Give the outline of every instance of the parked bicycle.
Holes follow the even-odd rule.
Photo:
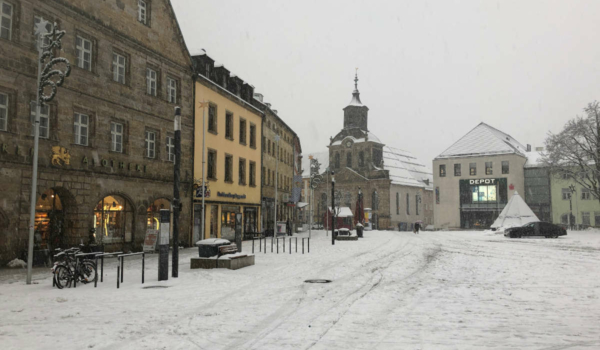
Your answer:
[[[80,249],[75,247],[63,250],[59,248],[55,250],[58,252],[55,256],[55,261],[51,270],[53,274],[54,283],[59,289],[70,288],[74,281],[85,284],[94,282],[97,277],[96,270],[96,264],[92,260],[84,258],[78,260],[77,254],[81,253]]]

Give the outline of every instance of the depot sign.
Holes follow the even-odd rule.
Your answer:
[[[497,183],[497,179],[478,179],[474,180],[469,180],[469,184],[472,185],[484,185],[482,184],[489,185],[493,185]]]

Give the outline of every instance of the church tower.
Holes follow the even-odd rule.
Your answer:
[[[352,95],[352,99],[349,104],[349,105],[344,108],[344,129],[358,128],[368,132],[368,107],[362,104],[360,98],[360,94],[357,87],[358,79],[356,72],[354,82],[355,80],[355,88]]]

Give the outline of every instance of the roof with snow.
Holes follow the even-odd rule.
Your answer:
[[[526,154],[526,147],[513,138],[509,135],[482,122],[447,149],[439,155],[436,159],[444,158],[467,157],[502,154],[517,154],[523,156]]]
[[[542,156],[542,152],[536,151],[532,151],[526,153],[527,160],[525,165],[523,167],[528,168],[542,167],[545,165],[541,162]]]
[[[344,217],[352,217],[354,216],[350,208],[348,207],[339,207],[340,211],[337,215],[337,217],[343,218]],[[332,211],[331,207],[328,207],[330,213]],[[336,208],[338,208],[337,206]]]
[[[370,132],[368,132],[362,131],[367,134],[366,135],[365,137],[356,138],[352,136],[346,136],[344,139],[333,142],[331,145],[334,146],[340,145],[347,140],[351,140],[355,143],[367,142],[368,141],[374,142],[378,143],[383,144],[377,136]]]
[[[393,184],[420,187],[429,189],[433,189],[433,173],[427,166],[411,153],[405,150],[388,146],[384,146],[383,151],[384,165],[384,169],[389,171],[390,178]]]
[[[535,214],[529,207],[518,193],[516,190],[500,215],[492,225],[491,228],[507,228],[521,226],[531,222],[539,221],[538,217]]]

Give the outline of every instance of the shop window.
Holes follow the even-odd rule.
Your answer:
[[[454,164],[454,176],[461,176],[461,164]]]
[[[590,200],[591,198],[591,194],[590,190],[586,188],[582,188],[581,191],[581,199],[584,200]]]
[[[221,238],[229,240],[233,242],[235,241],[235,217],[237,213],[240,213],[240,206],[227,206],[223,205],[221,211]]]
[[[582,212],[582,224],[586,226],[590,226],[590,212]]]
[[[240,185],[246,185],[246,160],[242,158],[240,158],[239,161],[239,179],[238,181]]]
[[[0,94],[0,131],[7,131],[8,127],[8,95],[4,94]]]
[[[99,201],[94,210],[94,225],[96,238],[99,242],[106,243],[127,241],[131,241],[133,229],[133,208],[123,197],[116,195],[110,195]]]
[[[493,175],[493,163],[491,162],[485,162],[485,174],[488,175]]]
[[[471,176],[475,176],[477,173],[476,163],[470,163],[469,166],[469,173]]]
[[[232,183],[233,181],[233,156],[231,155],[226,155],[225,158],[225,163],[224,167],[225,173],[225,182]]]
[[[160,210],[171,210],[171,204],[169,200],[162,198],[154,201],[152,205],[147,208],[147,229],[160,230]],[[170,237],[172,237],[172,225],[170,228]],[[171,217],[172,220],[172,213],[170,213]]]
[[[209,149],[207,153],[207,178],[211,180],[216,180],[216,166],[217,154],[215,150],[211,150]]]
[[[239,134],[240,144],[246,145],[246,135],[247,134],[246,127],[246,120],[241,118],[240,119],[239,128],[240,126]]]
[[[257,208],[246,208],[248,207],[244,208],[244,234],[249,233],[258,232],[257,217]]]
[[[209,132],[216,134],[217,132],[217,109],[216,105],[210,104],[208,110],[208,124],[207,128]]]
[[[479,186],[471,186],[472,196],[472,203],[487,202],[497,202],[497,189],[496,185],[481,185]]]
[[[41,138],[49,138],[50,122],[50,109],[48,105],[44,104],[40,107],[40,113],[39,136]],[[31,134],[33,137],[35,130],[35,122],[37,105],[35,101],[30,102],[30,113],[32,126],[32,130]]]
[[[256,148],[256,125],[255,125],[251,123],[250,126],[250,147],[252,148]]]
[[[502,174],[509,174],[509,162],[507,161],[502,161]]]
[[[61,198],[52,188],[42,193],[37,199],[36,206],[34,230],[35,234],[34,239],[34,245],[40,249],[54,249],[61,246],[62,237],[64,236],[64,225],[63,204]]]
[[[439,167],[439,176],[441,177],[445,177],[446,175],[446,165],[444,164],[440,164]]]

